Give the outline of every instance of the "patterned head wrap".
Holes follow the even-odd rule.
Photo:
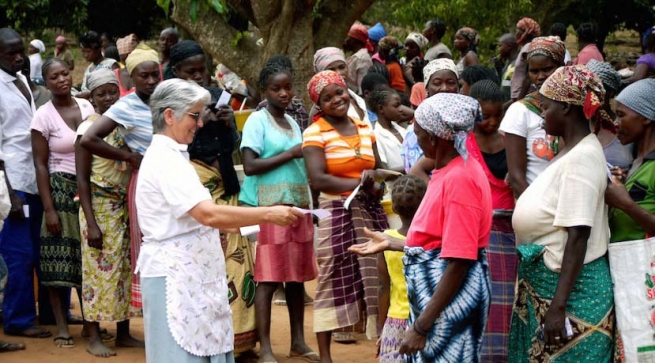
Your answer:
[[[318,50],[314,55],[314,68],[315,72],[319,72],[324,70],[332,63],[336,61],[346,61],[343,51],[341,49],[334,47],[326,47]]]
[[[143,63],[151,61],[159,64],[159,58],[158,54],[155,50],[151,49],[136,49],[130,53],[125,62],[125,64],[129,74],[131,75],[134,69],[139,65]]]
[[[114,71],[105,68],[101,68],[89,74],[87,81],[87,86],[89,91],[92,92],[99,87],[106,84],[113,84],[118,86],[118,80]]]
[[[116,44],[118,50],[120,55],[130,54],[135,49],[137,44],[136,39],[137,39],[135,34],[131,34],[127,36],[126,37],[117,39]]]
[[[479,41],[479,35],[477,31],[472,28],[469,27],[465,27],[458,30],[457,33],[458,34],[466,38],[471,44],[475,46],[478,45]]]
[[[379,41],[378,45],[380,49],[387,50],[398,48],[399,44],[398,39],[392,36],[386,36],[379,40]]]
[[[540,37],[533,39],[528,50],[526,57],[527,60],[534,56],[539,55],[545,56],[554,60],[555,60],[558,65],[563,65],[566,51],[565,44],[556,36],[549,36],[545,37]]]
[[[327,70],[329,71],[322,71],[315,74],[310,80],[307,86],[310,98],[314,103],[318,105],[318,101],[321,93],[325,87],[332,84],[336,84],[341,86],[347,89],[345,82],[341,76],[336,72]]]
[[[381,23],[377,23],[372,27],[368,29],[368,36],[371,41],[378,42],[384,37],[387,35],[386,31]]]
[[[39,51],[39,53],[44,53],[46,49],[45,45],[42,41],[38,39],[35,39],[31,41],[30,44],[31,45]]]
[[[440,93],[426,99],[419,105],[414,114],[415,120],[423,129],[435,136],[445,140],[454,141],[457,152],[462,156],[465,161],[468,157],[468,153],[466,147],[466,140],[469,133],[473,130],[475,123],[481,121],[482,117],[482,112],[479,103],[474,99],[465,95],[448,93]]]
[[[348,36],[354,39],[356,39],[366,44],[368,43],[369,35],[367,28],[361,24],[353,24],[348,32]]]
[[[646,78],[633,83],[627,87],[614,99],[632,110],[650,120],[655,121],[655,102],[653,102],[653,95],[655,95],[655,79],[651,78]]]
[[[429,42],[427,38],[421,34],[413,32],[409,34],[405,40],[405,41],[410,40],[414,42],[414,43],[418,45],[419,49],[423,49],[428,43]]]
[[[586,64],[589,69],[596,75],[600,78],[607,91],[609,89],[614,91],[618,91],[621,86],[621,76],[610,64],[606,62],[602,62],[592,59]]]
[[[587,67],[583,65],[575,65],[577,66],[560,67],[545,81],[540,90],[540,94],[552,100],[571,104],[584,107],[582,108],[587,119],[594,119],[600,122],[600,116],[599,112],[603,105],[605,91],[601,80]]]
[[[534,20],[530,18],[526,17],[518,21],[516,27],[524,30],[524,32],[521,37],[522,38],[517,39],[517,43],[522,43],[525,39],[525,38],[529,36],[538,37],[541,35],[541,30],[539,24]]]
[[[451,59],[445,58],[441,58],[430,61],[423,69],[424,81],[427,88],[431,76],[438,71],[443,70],[448,70],[454,73],[457,79],[459,79],[457,68],[455,64]]]

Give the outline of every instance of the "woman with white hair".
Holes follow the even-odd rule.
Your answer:
[[[194,83],[173,78],[160,84],[150,98],[154,136],[142,160],[136,193],[137,214],[144,237],[137,264],[141,278],[147,362],[208,362],[217,363],[234,362],[233,330],[229,302],[229,290],[226,278],[225,261],[219,237],[219,228],[232,231],[241,226],[265,223],[288,225],[296,221],[303,213],[286,206],[255,208],[215,205],[209,192],[201,183],[189,159],[187,148],[202,123],[201,113],[210,99],[209,92]]]

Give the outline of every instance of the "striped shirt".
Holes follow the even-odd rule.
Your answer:
[[[351,118],[358,130],[358,134],[350,136],[342,136],[325,118],[321,118],[309,126],[303,133],[303,148],[311,146],[315,146],[324,150],[326,161],[326,172],[331,175],[344,178],[360,179],[362,171],[375,168],[375,156],[373,150],[373,145],[375,142],[375,137],[370,126],[365,122]],[[349,195],[351,191],[340,193],[343,195]]]
[[[149,106],[142,101],[135,92],[121,98],[108,110],[103,114],[115,122],[120,125],[120,130],[128,147],[134,152],[137,152],[143,155],[150,144],[153,136],[152,116]]]

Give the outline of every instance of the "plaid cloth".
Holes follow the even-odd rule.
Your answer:
[[[487,248],[487,257],[490,271],[491,289],[491,303],[489,316],[482,342],[482,362],[506,362],[509,334],[515,290],[517,273],[517,258],[515,237],[511,223],[511,216],[493,219],[489,244]]]
[[[298,124],[301,130],[304,131],[309,125],[309,115],[304,106],[301,99],[294,97],[287,107],[285,113],[293,118]],[[268,101],[264,100],[257,105],[256,111],[260,110],[267,107]]]
[[[323,332],[356,325],[361,319],[361,312],[366,309],[367,328],[375,327],[377,322],[377,309],[378,277],[376,256],[361,257],[347,251],[350,246],[365,242],[364,227],[377,231],[388,230],[388,223],[380,203],[363,193],[359,193],[353,200],[348,211],[344,207],[345,197],[336,196],[332,198],[319,197],[319,208],[331,211],[331,216],[319,221],[318,244],[316,252],[319,268],[319,273],[314,306],[314,332]],[[371,336],[377,336],[377,332],[366,332]]]
[[[136,194],[136,188],[138,176],[138,169],[133,171],[129,182],[127,199],[128,203],[130,240],[131,240],[130,246],[131,246],[130,252],[131,266],[136,266],[143,235],[140,230],[138,222],[135,198]],[[142,308],[142,297],[139,274],[133,274],[132,279],[132,298],[131,303],[134,308]]]

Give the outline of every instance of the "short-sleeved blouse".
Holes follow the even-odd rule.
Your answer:
[[[142,101],[136,93],[132,93],[120,99],[105,112],[104,115],[120,125],[122,134],[127,145],[133,152],[137,152],[143,155],[150,144],[153,136],[152,117],[151,111],[148,105]]]

